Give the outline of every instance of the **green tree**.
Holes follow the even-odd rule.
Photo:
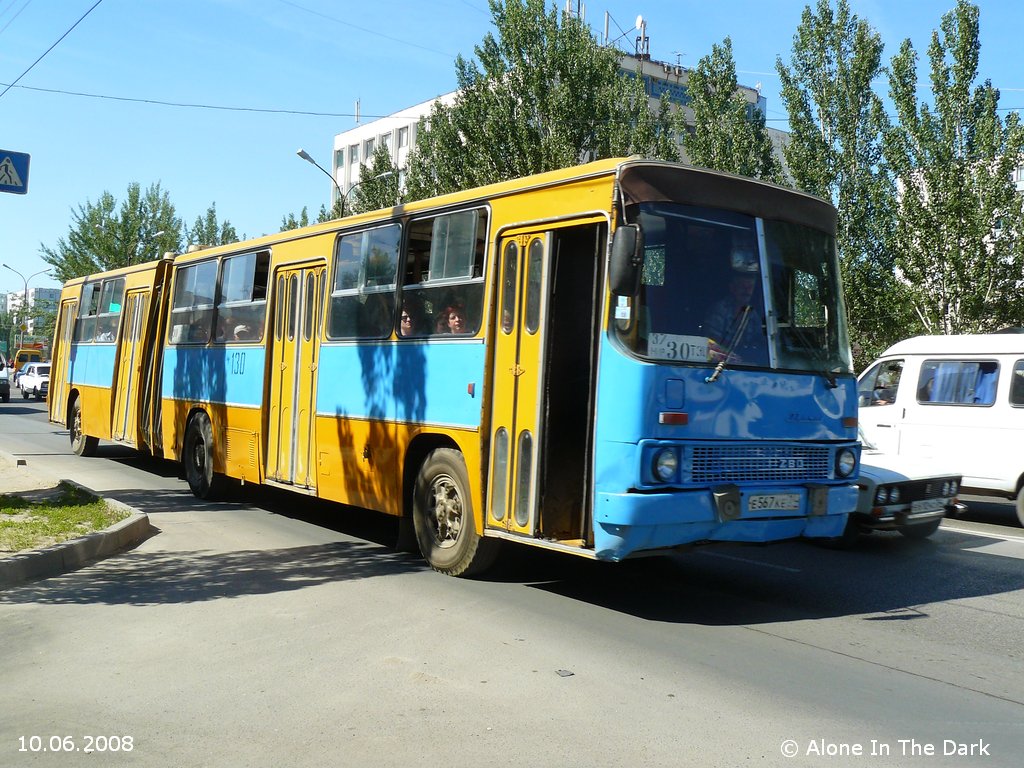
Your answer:
[[[191,228],[185,227],[185,235],[186,245],[213,246],[232,243],[240,240],[234,226],[227,220],[218,223],[215,203],[211,203],[204,216],[198,216]]]
[[[744,98],[738,87],[731,39],[727,36],[721,45],[713,44],[711,55],[700,59],[696,68],[690,72],[687,85],[694,118],[694,130],[684,136],[684,147],[691,162],[697,165],[778,183],[782,181],[781,165],[773,152],[772,142],[766,130],[764,115]]]
[[[303,207],[298,219],[293,213],[289,213],[287,216],[283,217],[280,229],[281,232],[288,231],[309,225],[309,217],[307,207]]]
[[[941,31],[934,31],[928,51],[933,107],[917,101],[917,55],[907,39],[891,62],[890,88],[901,126],[886,133],[886,155],[902,185],[898,205],[901,226],[896,230],[897,264],[911,295],[912,305],[925,331],[944,334],[995,330],[1002,325],[1022,325],[1021,277],[1023,273],[1021,204],[1010,175],[1020,162],[1024,135],[1017,113],[1011,112],[1003,123],[998,112],[999,92],[987,81],[977,87],[979,44],[979,7],[960,0],[954,9],[942,17]]]
[[[59,238],[56,247],[41,246],[42,259],[52,266],[52,274],[60,282],[99,271],[103,271],[159,258],[165,251],[179,251],[182,226],[168,195],[156,182],[143,192],[136,181],[129,185],[126,196],[120,205],[109,191],[104,191],[96,203],[87,201],[72,214],[73,222],[66,237]]]
[[[545,0],[488,0],[497,36],[489,33],[475,49],[476,61],[456,58],[457,93],[452,104],[435,103],[427,120],[422,121],[409,162],[406,195],[409,200],[574,165],[582,161],[637,153],[665,159],[678,159],[675,136],[683,130],[682,115],[663,98],[657,111],[652,113],[641,79],[621,73],[619,51],[597,45],[585,23],[575,16],[547,9]]]
[[[883,73],[881,36],[865,21],[852,14],[847,0],[837,0],[834,13],[828,0],[819,0],[816,13],[806,6],[794,37],[790,67],[777,58],[776,67],[782,82],[781,95],[788,112],[791,132],[790,141],[784,151],[789,173],[799,188],[832,201],[840,213],[837,241],[854,346],[862,348],[858,364],[876,355],[892,342],[904,336],[912,321],[902,296],[905,286],[894,278],[893,248],[895,192],[891,174],[883,166],[881,137],[889,124],[880,99],[873,90],[872,81]]]
[[[394,163],[387,147],[382,144],[376,148],[370,163],[362,165],[359,176],[359,181],[348,191],[353,194],[346,210],[347,214],[359,213],[393,206],[400,202],[399,169]]]

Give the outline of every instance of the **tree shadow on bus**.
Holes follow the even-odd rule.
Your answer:
[[[0,603],[39,604],[99,604],[135,606],[200,603],[219,599],[288,592],[326,584],[414,572],[425,568],[413,558],[386,550],[378,545],[357,541],[337,541],[323,544],[270,550],[143,552],[130,552],[90,565],[87,579],[68,573],[0,594]]]
[[[752,547],[729,545],[694,548],[680,554],[632,560],[617,564],[582,561],[559,565],[552,561],[539,574],[529,566],[532,556],[522,554],[518,575],[524,585],[611,610],[658,622],[735,626],[846,616],[864,616],[865,621],[928,620],[928,605],[967,598],[1006,594],[1024,590],[1024,571],[1015,557],[994,557],[991,539],[944,531],[929,541],[913,541],[897,535],[869,537],[856,551],[836,552],[797,542]],[[516,581],[515,572],[506,572],[503,580]]]

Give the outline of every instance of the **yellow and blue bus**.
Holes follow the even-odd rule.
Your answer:
[[[856,395],[835,245],[836,210],[823,200],[763,182],[659,161],[614,158],[168,258],[155,263],[71,281],[66,285],[56,334],[50,418],[68,427],[77,453],[92,452],[98,439],[120,441],[181,463],[193,493],[207,498],[224,475],[396,515],[433,568],[453,575],[477,573],[490,563],[503,540],[609,561],[706,542],[755,542],[839,536],[855,503],[859,456]]]

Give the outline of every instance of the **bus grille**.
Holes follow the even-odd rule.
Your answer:
[[[827,447],[790,445],[745,445],[721,445],[693,446],[692,451],[692,482],[709,484],[752,482],[821,481],[831,479],[831,450]]]

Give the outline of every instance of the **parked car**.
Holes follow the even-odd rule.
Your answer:
[[[50,363],[29,363],[23,370],[20,382],[23,398],[28,399],[30,395],[40,400],[44,399],[48,392],[50,368]]]
[[[9,376],[10,370],[6,360],[2,354],[0,354],[0,400],[6,403],[10,401],[11,385]]]
[[[862,444],[860,476],[857,483],[860,490],[856,512],[849,516],[844,534],[835,544],[849,546],[855,544],[860,535],[880,530],[897,531],[908,538],[923,539],[935,533],[945,515],[960,515],[967,509],[957,498],[962,479],[959,474],[934,471],[934,461],[902,455],[887,454],[871,444],[861,430],[860,437]]]

